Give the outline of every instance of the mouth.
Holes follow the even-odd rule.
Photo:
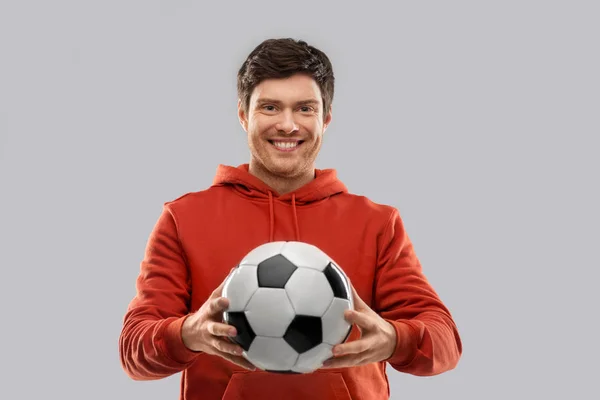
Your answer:
[[[286,152],[290,152],[295,150],[305,141],[301,140],[269,140],[269,144],[270,142],[277,150]]]

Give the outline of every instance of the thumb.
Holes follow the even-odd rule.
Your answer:
[[[237,267],[235,267],[231,269],[227,275],[223,280],[218,287],[213,290],[211,297],[212,298],[220,297],[222,295],[223,289],[227,280],[231,275],[236,268]]]
[[[354,286],[352,284],[350,285],[352,292],[353,296],[354,308],[359,311],[364,311],[371,308],[368,307],[368,306],[362,299],[358,294]]]

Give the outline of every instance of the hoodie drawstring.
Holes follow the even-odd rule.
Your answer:
[[[269,241],[272,242],[274,241],[274,205],[273,196],[271,191],[268,192],[269,198]],[[295,238],[296,242],[300,240],[299,226],[298,222],[296,206],[295,198],[296,198],[295,194],[292,194],[292,207],[294,223],[295,233],[296,237]]]
[[[274,241],[274,208],[272,192],[270,191],[268,192],[269,196],[269,200],[270,218],[270,230],[269,241],[272,242]]]
[[[299,227],[298,221],[297,214],[295,199],[295,194],[292,194],[292,206],[294,221],[296,238],[296,242],[300,240]]]

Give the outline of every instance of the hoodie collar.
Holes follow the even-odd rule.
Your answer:
[[[315,169],[315,178],[304,186],[292,192],[281,195],[255,176],[249,173],[249,164],[241,164],[236,167],[220,164],[217,169],[212,186],[229,186],[250,200],[268,201],[269,207],[269,241],[273,241],[275,220],[274,209],[274,199],[291,205],[294,219],[296,240],[300,241],[300,234],[296,207],[321,201],[340,193],[347,193],[348,189],[337,177],[336,169]]]

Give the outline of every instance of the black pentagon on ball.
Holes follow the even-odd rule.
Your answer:
[[[290,324],[284,336],[284,340],[295,350],[300,354],[301,354],[321,344],[323,335],[322,330],[322,321],[320,317],[297,315]]]
[[[256,336],[249,323],[244,313],[245,312],[224,312],[224,322],[235,327],[237,335],[230,339],[234,342],[238,344],[246,351],[248,351],[252,342]]]
[[[283,289],[291,276],[297,268],[297,267],[281,254],[278,254],[267,259],[259,263],[257,269],[258,287],[279,288]]]
[[[334,297],[349,300],[350,298],[350,294],[348,291],[346,284],[346,280],[344,276],[337,266],[331,263],[325,268],[324,273],[333,291]]]

